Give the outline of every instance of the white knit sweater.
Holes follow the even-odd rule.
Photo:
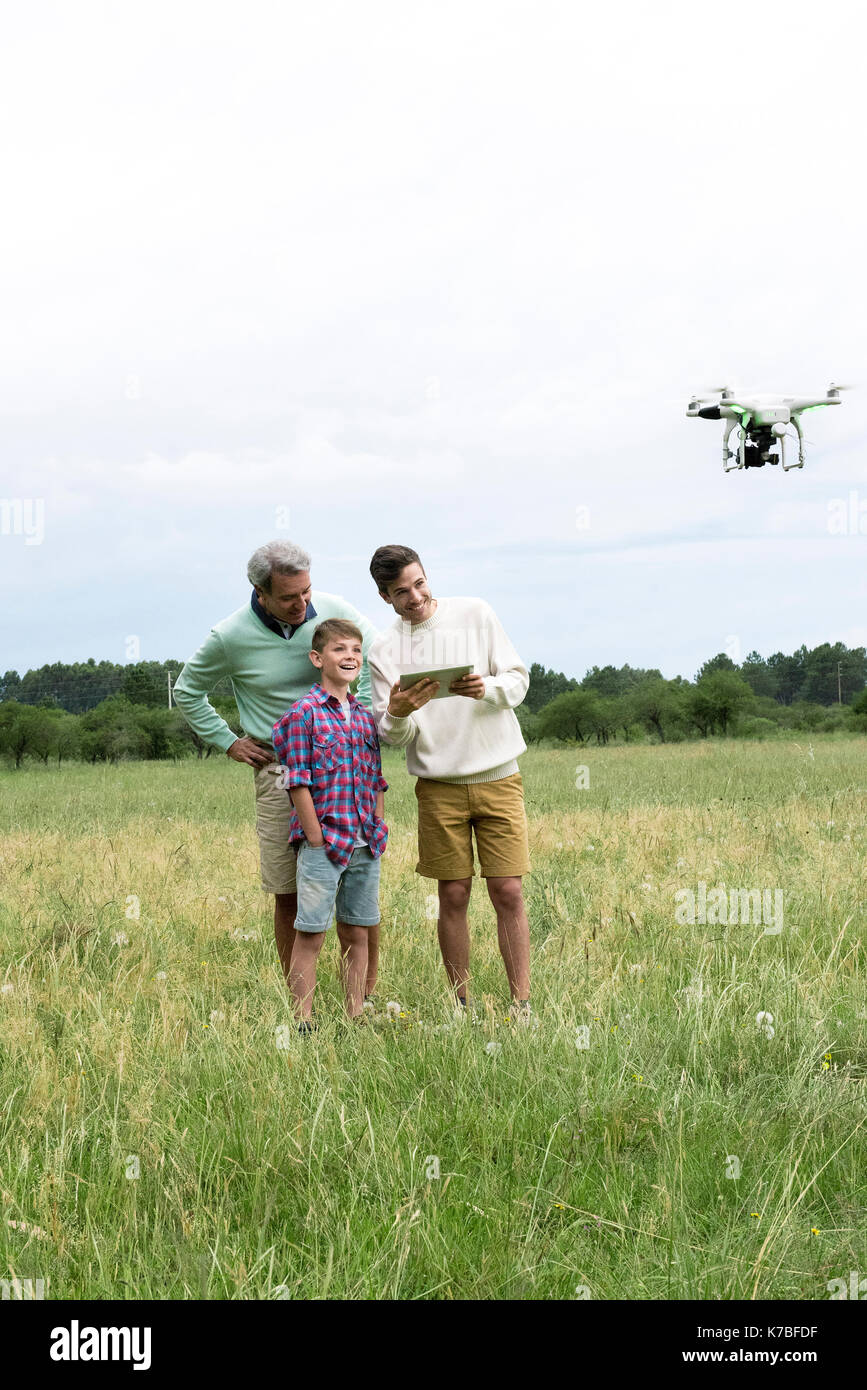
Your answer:
[[[373,711],[382,739],[389,744],[406,747],[407,769],[414,777],[464,783],[494,781],[518,771],[516,757],[527,749],[514,710],[524,699],[530,682],[528,672],[490,606],[479,598],[439,598],[434,614],[427,621],[414,625],[399,618],[373,641],[368,655]],[[386,712],[392,686],[401,674],[470,664],[485,680],[485,696],[478,700],[459,695],[432,700],[408,717],[393,717]]]

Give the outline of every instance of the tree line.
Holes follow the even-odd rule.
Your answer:
[[[739,665],[723,652],[705,662],[692,682],[680,677],[665,679],[657,668],[593,666],[580,681],[534,662],[527,697],[517,712],[526,740],[576,743],[649,740],[667,742],[714,736],[768,737],[783,731],[867,730],[867,652],[837,643],[764,658],[754,651]],[[168,708],[168,680],[178,675],[183,662],[97,663],[92,659],[83,663],[54,663],[24,674],[8,671],[0,682],[0,753],[16,768],[28,758],[44,762],[77,759],[93,762],[210,756],[213,750],[196,735],[178,710]],[[212,702],[232,729],[240,733],[240,721],[228,681],[213,691]]]
[[[12,669],[0,677],[0,701],[13,700],[29,705],[47,704],[74,713],[84,713],[113,695],[123,695],[134,704],[168,706],[168,678],[175,680],[185,662],[176,660],[118,663],[89,659],[84,662],[47,664],[21,675]],[[696,681],[718,669],[738,672],[756,696],[773,699],[783,705],[804,702],[829,706],[837,703],[839,693],[847,705],[867,686],[867,653],[864,648],[849,649],[842,643],[823,644],[811,650],[804,645],[791,655],[778,652],[765,659],[756,651],[749,653],[740,666],[722,652],[705,663],[695,677]],[[660,670],[594,665],[580,681],[534,663],[530,669],[530,689],[524,705],[535,714],[560,693],[579,688],[594,690],[600,696],[618,699],[643,680],[663,679]],[[216,695],[231,698],[231,686],[226,682],[216,688]]]
[[[804,647],[790,657],[779,654],[766,660],[754,651],[739,665],[723,652],[705,662],[692,683],[681,677],[666,680],[658,669],[593,667],[580,682],[534,665],[527,699],[517,712],[527,741],[550,740],[580,743],[649,738],[661,742],[715,736],[769,737],[786,730],[829,732],[837,730],[867,732],[867,650],[825,643],[811,651]]]

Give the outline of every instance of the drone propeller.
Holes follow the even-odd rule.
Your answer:
[[[833,392],[845,391],[857,389],[854,384],[840,384],[832,382],[828,388],[828,392],[829,396]]]

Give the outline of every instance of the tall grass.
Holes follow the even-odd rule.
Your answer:
[[[528,881],[537,1029],[512,1020],[490,904],[479,879],[470,904],[477,1021],[454,1019],[431,918],[433,883],[415,874],[415,798],[402,761],[386,752],[390,847],[383,868],[381,999],[400,1003],[402,1016],[354,1032],[343,1020],[333,940],[322,951],[315,1037],[298,1038],[277,961],[268,900],[258,887],[251,775],[228,760],[2,772],[2,896],[0,914],[0,1248],[6,1278],[47,1277],[49,1298],[828,1298],[827,1280],[867,1270],[865,1149],[867,1037],[864,955],[867,738],[530,752],[522,759],[534,870]],[[761,924],[678,926],[674,894],[699,884],[784,890],[784,931],[768,936]],[[588,765],[590,788],[576,788],[577,763]]]

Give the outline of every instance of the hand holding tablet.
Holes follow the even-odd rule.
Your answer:
[[[430,698],[442,699],[461,692],[450,690],[451,684],[471,674],[473,669],[471,665],[465,665],[403,674],[400,677],[399,685],[401,692],[406,692],[421,682],[432,681],[437,683],[438,689]]]
[[[392,716],[405,717],[420,708],[430,700],[462,695],[478,699],[484,694],[484,682],[481,676],[474,675],[472,665],[404,673],[392,687],[388,710]]]
[[[470,672],[453,680],[449,685],[449,693],[453,695],[459,695],[475,699],[482,699],[485,693],[485,685],[484,678],[480,675]]]

